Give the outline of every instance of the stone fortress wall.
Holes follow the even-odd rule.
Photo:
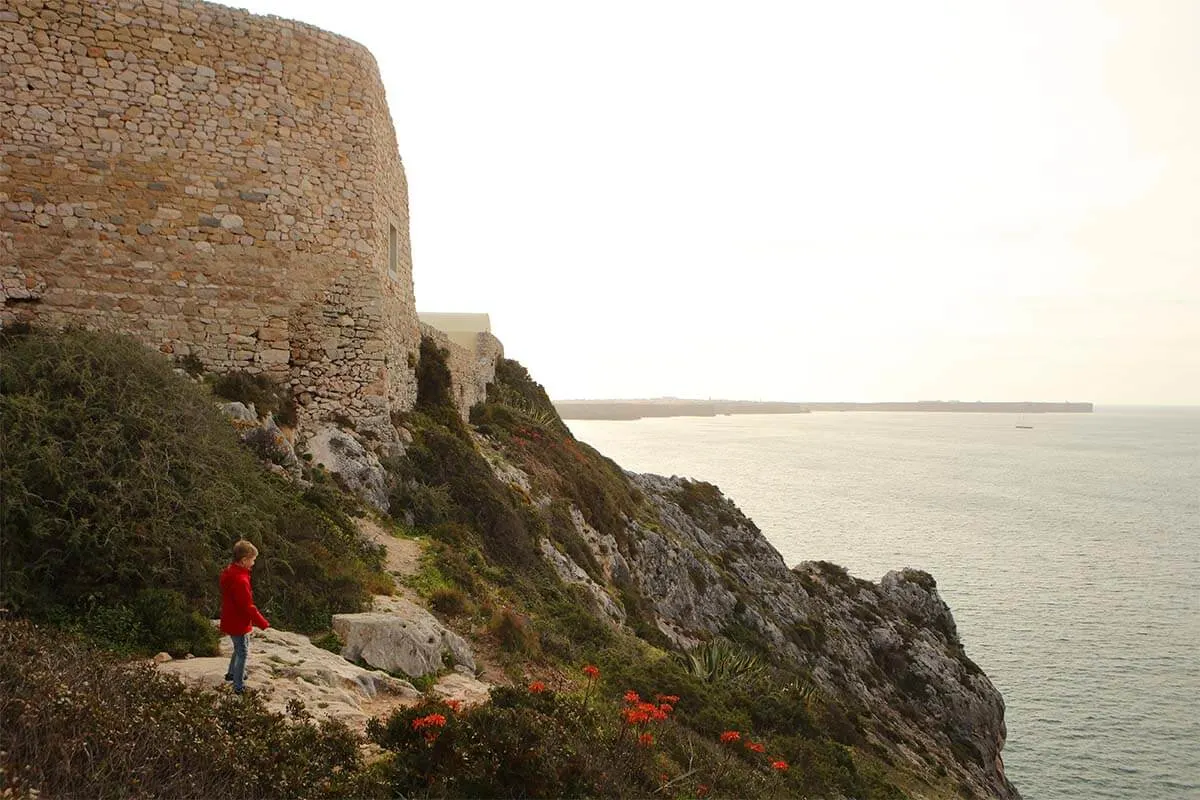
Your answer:
[[[365,47],[312,26],[193,0],[8,0],[0,9],[0,325],[23,319],[56,326],[104,327],[131,334],[168,354],[197,357],[208,369],[260,371],[292,383],[304,418],[323,418],[337,412],[361,419],[410,408],[415,400],[414,365],[420,337],[412,280],[406,180],[377,65]],[[493,377],[462,353],[453,364],[464,402],[480,396],[479,380]]]

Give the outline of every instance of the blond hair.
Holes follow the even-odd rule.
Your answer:
[[[259,550],[252,543],[243,539],[236,542],[233,546],[233,560],[237,562],[251,556],[257,556]]]

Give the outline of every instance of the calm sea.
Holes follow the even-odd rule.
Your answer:
[[[1008,777],[1029,800],[1113,798],[1159,800],[1200,799],[1200,409],[1100,408],[1092,415],[1034,415],[923,413],[829,413],[654,419],[631,422],[569,421],[574,433],[629,470],[700,478],[716,484],[753,519],[790,564],[818,558],[842,564],[859,577],[877,580],[889,569],[911,566],[931,571],[954,614],[969,655],[986,671],[1006,699],[1008,737],[1004,755]]]

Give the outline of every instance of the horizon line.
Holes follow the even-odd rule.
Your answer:
[[[1080,400],[954,400],[925,399],[921,400],[802,400],[757,399],[753,400],[715,397],[701,398],[670,396],[655,396],[657,397],[593,398],[551,398],[551,403],[590,403],[653,402],[657,401],[688,402],[759,403],[824,404],[934,403],[1009,403],[1070,404],[1090,403],[1094,406],[1116,407],[1175,408],[1200,408],[1200,403],[1192,402],[1104,402]]]

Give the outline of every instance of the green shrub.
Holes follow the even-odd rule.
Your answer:
[[[713,484],[703,481],[685,479],[681,488],[676,495],[676,499],[682,509],[690,516],[710,526],[714,525],[735,526],[739,524],[747,524],[753,529],[753,523],[739,514],[731,501],[723,495],[718,487]]]
[[[439,510],[427,519],[441,523],[452,521],[466,526],[473,532],[471,537],[494,564],[521,568],[533,572],[545,569],[534,543],[545,524],[511,490],[496,477],[467,434],[457,416],[442,415],[436,418],[424,413],[412,413],[404,419],[414,433],[414,442],[407,447],[405,457],[387,462],[388,468],[404,488],[400,494],[393,493],[390,514],[399,520],[406,511],[419,512],[421,507],[405,505],[420,497],[448,498],[451,507],[430,503]],[[445,425],[442,419],[452,419],[454,423]]]
[[[333,653],[340,655],[345,643],[340,638],[337,633],[331,630],[321,634],[310,637],[311,643],[315,646]]]
[[[399,517],[405,512],[409,513],[415,525],[423,527],[439,527],[456,519],[458,510],[446,486],[430,486],[418,481],[413,480],[406,482],[397,481],[388,498],[392,516]]]
[[[594,740],[583,717],[569,705],[558,703],[552,692],[536,695],[512,689],[495,689],[490,703],[457,713],[441,703],[427,703],[395,713],[385,724],[372,720],[367,734],[378,744],[395,754],[388,771],[392,789],[396,797],[541,797],[550,798],[596,796],[600,793],[600,771],[588,739]],[[445,724],[414,727],[415,722],[426,719],[439,714]]]
[[[439,588],[432,593],[429,598],[430,606],[437,611],[452,616],[473,613],[474,606],[461,590],[454,588]]]
[[[202,361],[198,357],[193,354],[177,357],[175,361],[178,368],[182,369],[190,376],[194,378],[199,377],[205,373],[205,368]]]
[[[140,592],[135,603],[135,608],[142,627],[145,631],[145,637],[139,644],[149,649],[160,643],[171,656],[179,657],[189,653],[196,656],[217,656],[219,635],[217,628],[203,615],[190,607],[181,593],[172,590],[150,588]]]
[[[417,392],[416,409],[455,431],[465,432],[454,398],[452,379],[448,364],[448,352],[429,337],[422,336],[416,368]]]
[[[250,430],[242,439],[242,443],[247,447],[259,458],[264,461],[279,465],[285,465],[291,454],[285,441],[280,433],[260,427]]]
[[[7,786],[17,797],[33,789],[48,797],[129,798],[350,798],[380,797],[382,788],[361,764],[356,737],[341,723],[314,723],[296,706],[291,720],[270,712],[253,692],[241,697],[194,688],[144,663],[127,664],[57,632],[50,633],[25,622],[0,622],[0,763]]]
[[[529,655],[534,654],[538,648],[538,638],[528,618],[510,609],[498,609],[493,615],[489,625],[489,630],[496,638],[502,648],[508,652],[519,653]]]
[[[569,586],[559,590],[552,588],[543,591],[539,606],[539,637],[544,651],[568,663],[595,660],[597,654],[612,643],[616,635],[613,627],[602,618],[602,613],[595,605],[590,593],[581,586]]]
[[[621,468],[586,444],[576,440],[558,417],[543,388],[532,380],[523,366],[509,358],[497,361],[496,381],[488,387],[488,402],[472,409],[471,420],[479,429],[502,444],[506,457],[529,475],[538,488],[554,497],[564,498],[578,507],[586,520],[600,531],[614,537],[627,553],[627,521],[636,516],[641,502],[640,493],[633,488]]]
[[[5,543],[0,550],[0,603],[22,614],[40,619],[76,620],[108,640],[141,641],[152,649],[177,649],[184,640],[204,646],[179,618],[177,601],[169,602],[175,621],[145,620],[146,635],[120,636],[118,614],[138,614],[127,606],[146,590],[169,590],[181,596],[186,610],[211,618],[219,613],[218,574],[230,557],[230,545],[242,537],[255,542],[262,550],[254,575],[255,601],[273,623],[302,630],[327,628],[331,612],[361,610],[381,569],[381,551],[365,543],[342,511],[307,501],[293,486],[271,475],[238,442],[233,426],[217,411],[207,390],[176,374],[167,360],[125,336],[77,331],[56,334],[37,331],[0,337],[0,430],[4,430],[4,457],[0,463],[0,523]]]

